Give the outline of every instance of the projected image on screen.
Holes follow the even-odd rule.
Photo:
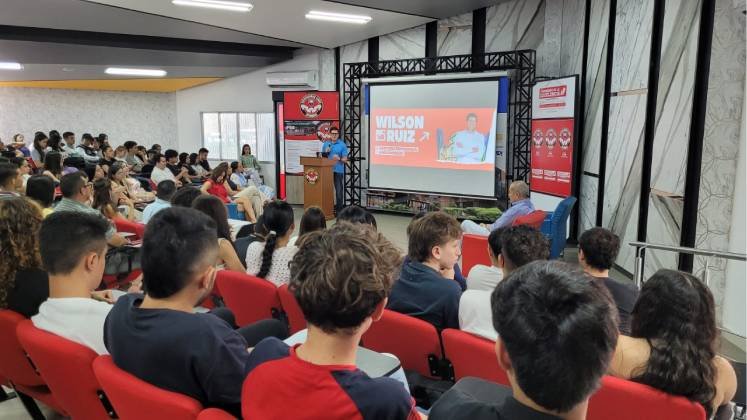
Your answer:
[[[369,145],[370,170],[369,175],[369,187],[376,188],[476,196],[494,196],[495,182],[495,148],[498,90],[498,80],[470,80],[458,82],[448,81],[408,84],[382,84],[370,86]]]

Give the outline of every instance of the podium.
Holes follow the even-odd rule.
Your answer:
[[[301,156],[300,161],[304,168],[303,180],[304,186],[304,209],[314,206],[320,207],[324,213],[327,220],[334,218],[334,190],[333,167],[336,161],[320,157],[305,157]]]

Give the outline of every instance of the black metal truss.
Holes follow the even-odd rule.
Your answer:
[[[362,106],[361,79],[388,76],[399,76],[425,74],[468,73],[478,68],[482,71],[499,71],[504,70],[509,72],[511,90],[510,94],[507,148],[507,177],[504,192],[512,180],[527,179],[530,171],[531,107],[532,87],[535,81],[535,50],[520,50],[519,51],[493,52],[475,55],[461,55],[372,62],[352,63],[344,63],[343,80],[343,132],[349,144],[349,157],[345,180],[345,205],[361,204],[362,183],[361,152],[361,118]],[[479,61],[473,64],[473,60]]]

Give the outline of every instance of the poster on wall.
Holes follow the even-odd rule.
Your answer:
[[[334,140],[329,133],[332,127],[339,127],[339,93],[335,91],[327,91],[323,92],[284,92],[284,118],[285,160],[284,169],[287,174],[299,175],[303,173],[303,166],[300,162],[301,156],[315,156],[321,149],[322,142],[326,140]]]

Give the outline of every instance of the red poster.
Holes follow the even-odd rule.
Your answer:
[[[571,196],[574,141],[574,119],[547,119],[545,120],[532,120],[531,165],[531,175],[530,186],[532,191],[563,197]]]
[[[339,93],[336,91],[302,91],[298,92],[284,92],[285,118],[286,121],[308,120],[339,120]]]

